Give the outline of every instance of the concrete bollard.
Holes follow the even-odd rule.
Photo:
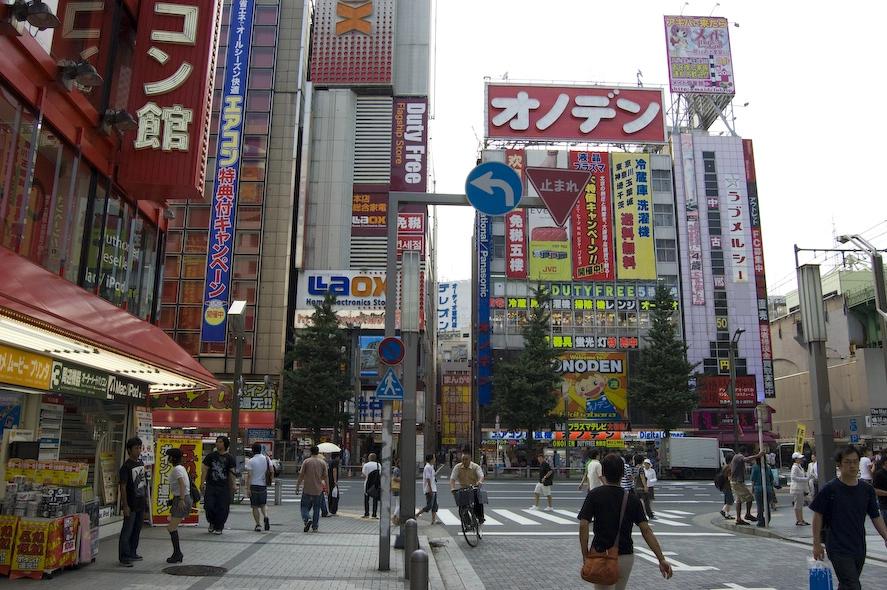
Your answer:
[[[411,555],[419,548],[418,539],[418,526],[416,520],[411,518],[404,523],[404,578],[409,580],[411,575],[410,567]]]
[[[429,558],[426,552],[422,550],[416,550],[410,556],[409,560],[411,563],[410,567],[412,575],[410,579],[410,590],[428,590],[429,586]]]
[[[274,479],[274,500],[273,505],[280,505],[282,500],[281,495],[282,497],[282,482],[278,479]]]

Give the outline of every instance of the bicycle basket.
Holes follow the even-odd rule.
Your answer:
[[[474,490],[467,488],[462,488],[454,491],[454,496],[457,506],[467,506],[471,503]]]

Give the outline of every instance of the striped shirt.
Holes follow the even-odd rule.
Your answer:
[[[623,458],[624,467],[624,471],[623,476],[621,480],[621,488],[628,490],[634,490],[633,475],[633,471],[631,466]]]

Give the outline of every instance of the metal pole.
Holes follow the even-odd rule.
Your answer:
[[[570,473],[570,447],[569,449],[570,439],[568,407],[569,395],[565,394],[563,397],[564,401],[564,430],[565,452],[565,476],[568,480]]]
[[[875,294],[876,309],[878,313],[880,322],[882,351],[884,355],[885,371],[887,371],[887,293],[885,293],[885,281],[883,260],[881,254],[876,250],[872,250],[871,255]]]
[[[244,342],[244,316],[242,312],[235,314],[229,314],[230,327],[235,341],[235,353],[234,382],[232,388],[232,400],[230,434],[230,438],[235,450],[235,457],[241,456],[243,450],[238,441],[239,425],[239,417],[241,401],[241,392],[243,377],[242,373]]]
[[[734,452],[739,453],[739,419],[737,411],[736,390],[735,384],[736,380],[735,358],[738,341],[744,331],[741,327],[735,331],[731,340],[728,352],[729,372],[729,383],[733,418]]]
[[[762,481],[763,498],[761,510],[758,515],[759,522],[764,518],[764,527],[769,526],[769,519],[765,517],[770,513],[769,507],[766,482],[768,473],[764,470],[769,470],[766,459],[766,453],[760,457]],[[763,426],[764,418],[768,408],[763,404],[759,404],[755,409],[757,424],[759,444],[759,451],[763,451]]]
[[[419,548],[417,523],[415,519],[411,518],[404,523],[404,578],[408,580],[411,578],[411,555]]]
[[[429,586],[429,558],[426,552],[422,550],[416,550],[410,555],[409,559],[411,566],[410,590],[428,590]]]

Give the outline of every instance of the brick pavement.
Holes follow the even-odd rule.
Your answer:
[[[359,512],[340,511],[338,516],[321,519],[319,533],[303,533],[298,502],[269,507],[271,531],[256,532],[249,505],[233,505],[224,535],[209,535],[203,517],[199,527],[180,527],[180,535],[184,561],[181,565],[202,565],[224,567],[228,572],[219,577],[173,576],[162,571],[169,566],[165,561],[172,551],[166,527],[145,527],[142,532],[139,550],[144,559],[130,568],[121,567],[116,560],[119,524],[110,525],[115,532],[100,541],[100,550],[95,562],[74,569],[55,572],[52,578],[40,582],[43,589],[94,590],[98,587],[119,590],[151,590],[155,589],[190,590],[403,590],[410,587],[410,581],[403,579],[403,550],[391,548],[389,571],[379,571],[379,520],[362,519]],[[451,567],[467,573],[470,567],[455,547],[430,548],[425,528],[437,538],[449,538],[443,527],[431,526],[426,523],[420,524],[420,546],[429,556],[429,587],[433,589],[464,588],[482,589],[483,585],[465,586],[444,582],[443,576],[450,576]],[[27,580],[9,581],[1,577],[5,586],[29,584]],[[441,573],[436,559],[439,555],[446,567]]]

